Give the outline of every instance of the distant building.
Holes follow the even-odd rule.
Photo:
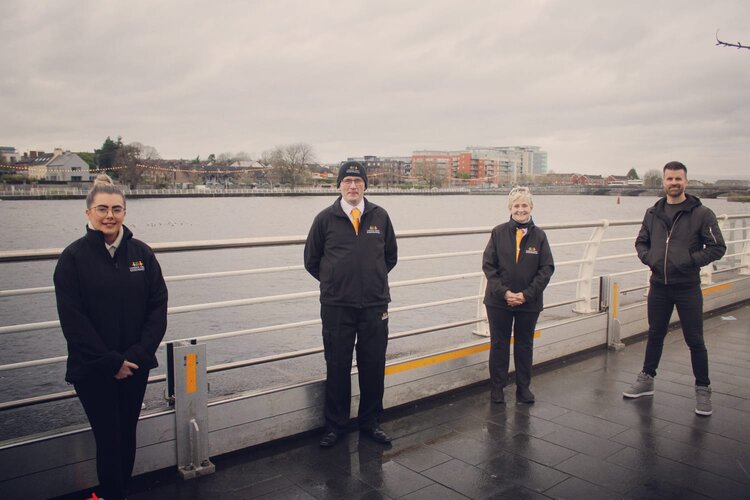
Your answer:
[[[609,175],[605,180],[605,184],[613,186],[625,186],[629,184],[629,179],[627,176],[617,175]]]
[[[91,176],[88,164],[76,154],[69,151],[66,151],[61,154],[56,155],[46,166],[46,180],[51,181],[80,182],[87,182],[91,180]]]
[[[414,151],[412,155],[412,176],[419,177],[434,176],[450,183],[467,183],[471,185],[485,185],[514,184],[547,173],[547,153],[535,146],[486,147],[477,146],[470,146],[458,151],[432,151],[428,150]]]
[[[374,155],[366,155],[361,157],[348,157],[346,161],[358,161],[364,164],[367,170],[368,176],[368,183],[371,187],[395,185],[400,183],[411,176],[411,171],[412,157],[381,157]]]
[[[55,156],[58,150],[55,150],[55,153],[46,153],[42,151],[30,151],[28,155],[24,155],[20,163],[24,165],[26,169],[26,174],[29,179],[34,180],[46,180],[47,172],[47,165]]]
[[[588,186],[603,186],[608,184],[606,179],[601,175],[585,174],[573,174],[571,177],[572,184]]]
[[[535,178],[537,184],[556,185],[568,185],[573,184],[573,178],[578,174],[562,173],[548,173],[543,176],[539,176]]]
[[[0,163],[5,164],[14,164],[21,159],[21,155],[17,152],[15,147],[0,146]]]

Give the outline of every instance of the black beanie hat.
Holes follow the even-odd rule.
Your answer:
[[[343,163],[340,167],[337,179],[337,188],[339,187],[342,180],[346,177],[359,177],[363,179],[366,189],[368,185],[368,182],[366,170],[363,164],[357,161],[348,161]]]

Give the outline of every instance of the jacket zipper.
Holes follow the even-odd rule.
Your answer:
[[[666,240],[666,243],[664,259],[664,279],[665,285],[668,284],[667,271],[667,267],[669,247],[672,232],[675,227],[677,222],[681,216],[683,212],[679,212],[673,222],[671,228],[668,232]]]

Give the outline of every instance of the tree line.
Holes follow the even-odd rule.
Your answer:
[[[137,142],[125,144],[120,135],[115,142],[108,136],[100,148],[91,153],[78,153],[92,168],[105,171],[122,183],[134,188],[142,181],[146,170],[144,166],[162,163],[161,158],[156,148]],[[312,147],[304,142],[287,145],[277,146],[263,154],[258,161],[263,165],[270,167],[271,183],[293,187],[307,184],[311,173],[311,168],[319,167]],[[181,166],[194,166],[198,167],[215,166],[229,166],[238,161],[249,161],[253,159],[246,152],[234,153],[209,154],[204,161],[199,156],[192,160],[183,160]]]

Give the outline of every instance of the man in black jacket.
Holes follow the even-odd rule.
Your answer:
[[[340,167],[337,182],[341,195],[332,205],[319,213],[314,220],[307,239],[304,251],[304,264],[308,272],[320,282],[320,297],[323,341],[327,372],[325,402],[326,430],[320,441],[321,447],[331,447],[346,430],[350,418],[352,357],[356,339],[357,364],[360,393],[358,420],[360,432],[380,443],[388,443],[392,439],[380,428],[379,419],[383,410],[385,357],[388,338],[388,305],[390,301],[388,274],[397,262],[397,248],[395,234],[387,211],[363,198],[367,187],[367,175],[364,165],[355,161],[348,161]]]
[[[685,340],[690,350],[695,383],[696,403],[695,414],[708,416],[712,414],[708,358],[703,336],[703,299],[700,280],[700,268],[721,258],[727,250],[714,213],[696,197],[685,193],[687,182],[687,169],[684,164],[675,161],[666,164],[663,170],[663,186],[667,195],[647,210],[635,245],[639,259],[651,269],[650,285],[647,303],[649,330],[643,369],[636,381],[623,395],[628,398],[654,395],[654,381],[673,309],[676,307]]]

